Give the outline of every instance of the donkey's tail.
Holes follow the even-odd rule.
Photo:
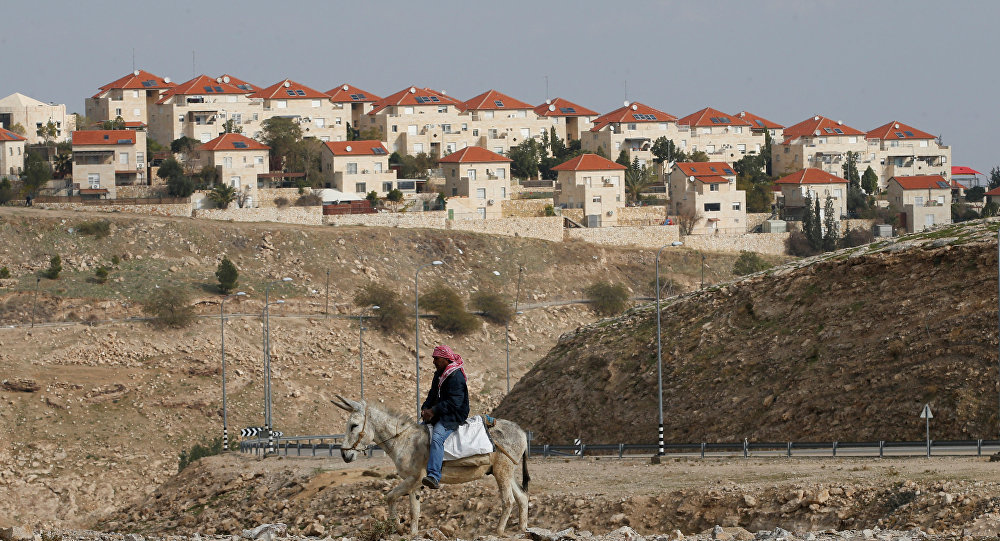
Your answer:
[[[530,479],[527,463],[528,454],[527,456],[527,449],[523,454],[521,458],[522,466],[522,490],[526,493],[528,490],[528,486]]]

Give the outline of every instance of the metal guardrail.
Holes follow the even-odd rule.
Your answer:
[[[295,449],[295,456],[317,456],[317,451],[325,451],[329,456],[333,456],[333,451],[341,448],[344,438],[344,434],[297,436],[274,438],[275,453],[289,456],[289,449]],[[261,455],[267,452],[268,438],[257,438],[239,441],[239,452]],[[302,455],[303,448],[311,455]]]

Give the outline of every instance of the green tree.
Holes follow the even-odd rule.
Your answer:
[[[227,294],[234,290],[238,285],[238,279],[239,273],[237,268],[233,262],[226,256],[224,256],[217,267],[215,275],[219,283],[219,289],[223,294]]]
[[[404,196],[403,192],[396,188],[394,188],[386,194],[386,200],[392,204],[393,212],[398,211],[399,205],[403,202]]]
[[[606,151],[603,146],[598,146],[597,151],[596,149],[595,154],[606,159],[610,159]]]
[[[654,166],[639,165],[638,157],[635,157],[632,162],[628,166],[625,172],[625,188],[629,201],[635,203],[641,199],[641,193],[658,181]]]
[[[230,118],[223,123],[223,127],[224,133],[228,133],[243,134],[243,128],[237,120]]]
[[[53,121],[49,120],[47,123],[37,128],[36,135],[42,138],[44,143],[46,146],[50,145],[57,135],[58,129],[56,125]]]
[[[371,311],[368,321],[376,326],[385,333],[397,333],[407,328],[410,321],[408,311],[397,292],[386,286],[374,282],[370,282],[356,291],[353,299],[355,306],[367,308],[373,306],[379,306],[378,310]]]
[[[147,136],[146,145],[147,156],[150,160],[153,154],[157,152],[161,152],[166,149],[156,140],[151,137]]]
[[[629,296],[627,288],[622,284],[619,283],[613,284],[608,281],[599,281],[588,286],[584,291],[590,301],[590,304],[593,311],[602,316],[612,316],[618,314],[624,310],[627,305]]]
[[[562,139],[558,137],[554,126],[550,128],[550,132],[548,138],[550,155],[561,162],[566,160],[567,156],[568,148]]]
[[[690,154],[688,159],[692,162],[708,162],[709,158],[708,154],[700,150],[696,150]]]
[[[849,151],[846,155],[845,161],[842,166],[843,176],[844,179],[848,180],[850,186],[856,186],[860,187],[861,183],[861,177],[857,169],[858,153]]]
[[[170,147],[170,151],[174,154],[188,155],[191,151],[200,145],[200,140],[186,136],[183,136],[171,142]]]
[[[220,183],[215,185],[213,189],[207,193],[207,197],[221,209],[226,209],[236,198],[236,189],[233,187],[224,183]]]
[[[4,266],[5,267],[0,267],[0,279],[9,279],[11,275],[8,267]]]
[[[773,182],[769,179],[765,178],[758,182],[754,182],[749,178],[738,175],[736,184],[738,189],[746,192],[746,198],[747,212],[759,213],[770,212],[773,199]]]
[[[219,173],[216,167],[209,165],[204,165],[197,175],[198,178],[204,186],[214,186],[219,179]]]
[[[981,215],[984,218],[997,216],[1000,209],[1000,205],[995,201],[990,201],[984,205]]]
[[[270,147],[271,170],[283,171],[298,142],[302,141],[302,131],[300,126],[290,118],[272,117],[262,122],[262,142]]]
[[[514,311],[511,303],[498,293],[482,290],[473,294],[471,298],[471,303],[474,308],[482,313],[483,317],[496,324],[505,325],[511,321],[514,315]]]
[[[546,150],[543,145],[534,139],[529,138],[510,148],[506,156],[512,160],[511,167],[511,173],[513,177],[525,179],[537,178],[539,173],[539,165],[542,157],[546,155]]]
[[[868,195],[874,195],[878,190],[878,176],[874,171],[871,166],[868,166],[863,175],[861,181],[861,187]]]
[[[663,135],[654,141],[651,148],[654,157],[653,161],[658,164],[666,162],[682,162],[687,160],[687,154],[678,148],[672,140],[668,139]]]
[[[990,190],[1000,187],[1000,167],[995,167],[990,170],[988,185]]]
[[[823,222],[824,229],[822,239],[822,247],[824,251],[832,251],[836,249],[839,240],[838,221],[839,216],[835,216],[835,212],[832,197],[828,195],[824,203]]]
[[[42,276],[49,279],[54,280],[58,279],[60,273],[62,269],[61,261],[61,257],[58,255],[53,255],[50,259],[50,264],[48,268],[42,272]]]
[[[11,184],[10,180],[6,177],[2,177],[0,180],[0,205],[3,205],[13,199],[14,195],[14,191]]]
[[[768,263],[756,252],[742,250],[736,260],[735,260],[732,271],[734,275],[741,276],[762,271],[772,267],[772,265]]]
[[[366,199],[374,209],[377,207],[380,200],[378,194],[374,189],[367,194]]]
[[[846,201],[847,205],[847,210],[855,215],[861,215],[870,209],[869,198],[861,188],[849,185],[847,189],[847,197]]]
[[[143,304],[144,311],[152,317],[152,325],[164,327],[181,328],[193,323],[195,316],[194,310],[190,300],[190,296],[187,291],[177,286],[166,286],[155,289]]]
[[[821,236],[816,236],[818,217],[819,216],[813,213],[813,200],[808,194],[804,199],[804,203],[802,219],[802,232],[805,236],[810,246],[815,250],[821,245],[822,241]]]
[[[179,162],[175,158],[171,157],[162,162],[157,172],[157,176],[166,181],[169,195],[176,197],[188,197],[195,191],[195,184],[193,180],[184,174],[183,169]]]
[[[24,169],[22,173],[22,182],[25,193],[33,193],[45,185],[53,177],[51,165],[44,159],[40,153],[32,151],[28,151],[26,156]]]
[[[769,179],[766,172],[766,161],[763,155],[752,154],[748,154],[733,163],[733,168],[738,177],[743,177],[754,183],[765,181]]]
[[[630,161],[629,156],[628,149],[622,148],[618,156],[615,161],[617,163],[627,168],[629,168],[631,164],[631,159]]]
[[[125,120],[120,116],[116,116],[114,119],[108,120],[102,122],[100,128],[104,130],[124,130],[126,125]]]
[[[984,198],[985,188],[980,186],[976,186],[966,191],[966,200],[970,202],[982,202]]]
[[[72,174],[72,154],[68,152],[61,152],[55,155],[54,162],[55,166],[54,171],[54,178],[64,178]]]
[[[101,264],[95,271],[94,281],[99,284],[103,284],[107,282],[109,275],[109,269],[105,266]]]
[[[765,174],[769,177],[773,176],[772,167],[772,138],[770,134],[770,130],[765,130],[764,134],[765,136],[765,142],[761,150],[761,155],[764,159],[765,167]]]
[[[382,141],[383,139],[382,132],[380,128],[375,126],[361,130],[358,133],[357,138],[360,140],[375,141]]]
[[[15,123],[10,127],[10,131],[22,136],[27,136],[27,131],[23,125],[19,123]]]

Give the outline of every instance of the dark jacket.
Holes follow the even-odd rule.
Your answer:
[[[434,375],[432,386],[421,409],[430,409],[435,413],[429,424],[441,423],[447,428],[454,430],[467,419],[470,411],[469,399],[466,379],[464,373],[460,370],[455,370],[445,379],[441,387],[439,398],[438,382],[443,370],[437,370]]]

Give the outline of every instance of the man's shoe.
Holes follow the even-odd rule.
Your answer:
[[[431,489],[439,489],[439,481],[435,480],[434,478],[429,476],[425,476],[422,480],[422,484],[427,487]]]

